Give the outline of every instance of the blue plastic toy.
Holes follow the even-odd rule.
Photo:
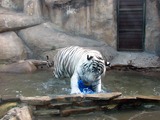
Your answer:
[[[80,90],[83,94],[94,94],[95,93],[94,90],[93,91],[91,84],[90,86],[86,86],[83,82],[84,81],[80,80],[78,82],[78,86]]]

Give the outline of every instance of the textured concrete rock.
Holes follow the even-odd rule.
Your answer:
[[[25,0],[1,0],[0,2],[2,7],[12,10],[21,11],[23,11],[23,1]]]
[[[18,34],[24,41],[30,49],[31,49],[37,54],[41,54],[43,52],[53,50],[60,48],[66,47],[67,46],[76,45],[86,47],[100,47],[105,45],[105,43],[103,42],[90,39],[80,37],[69,35],[59,31],[55,30],[51,23],[46,23],[33,27],[21,30]]]
[[[32,117],[29,107],[25,106],[20,108],[19,107],[11,108],[13,109],[9,110],[7,114],[2,118],[0,119],[3,120],[32,120]]]
[[[115,16],[116,12],[116,5],[114,0],[90,0],[92,1],[86,0],[73,0],[75,1],[67,0],[46,0],[46,3],[50,12],[50,15],[49,13],[52,22],[60,26],[66,30],[66,31],[71,32],[77,35],[85,35],[93,37],[104,41],[108,44],[113,47],[116,47],[116,20]]]
[[[115,64],[124,65],[132,65],[132,66],[145,68],[150,67],[160,67],[160,62],[159,57],[153,54],[151,54],[144,52],[131,53],[129,52],[118,52],[118,54],[111,62],[112,65],[117,65]]]
[[[6,65],[0,65],[0,72],[11,73],[29,73],[33,72],[37,70],[36,66],[31,62],[29,61],[21,61],[23,62],[19,62]]]
[[[110,61],[112,61],[117,55],[118,54],[116,50],[111,47],[107,45],[105,45],[101,47],[91,47],[89,48],[94,49],[100,51],[105,59],[105,60]]]
[[[12,58],[12,61],[26,58],[26,54],[24,46],[20,38],[13,32],[4,32],[6,33],[1,33],[0,36],[0,60],[11,60]]]
[[[23,96],[20,98],[23,103],[26,103],[30,105],[45,105],[50,103],[51,101],[51,97],[47,96],[43,96],[29,97],[23,97]]]
[[[31,15],[32,17],[32,15],[36,16],[40,18],[42,16],[41,5],[41,1],[39,0],[24,0],[24,13],[28,14],[26,15]]]
[[[64,4],[72,0],[45,0],[45,2],[47,5],[58,4]]]
[[[117,51],[113,49],[113,48],[106,45],[99,47],[85,47],[87,48],[100,51],[101,52],[103,56],[106,61],[112,61],[115,57],[116,55],[117,57]],[[47,55],[49,57],[49,61],[50,59],[52,62],[53,58],[58,51],[60,49],[56,49],[56,50],[47,51],[42,53],[41,56],[43,59],[47,59],[46,58]]]
[[[156,53],[159,57],[160,55],[160,13],[159,15],[160,7],[159,8],[160,2],[159,4],[158,0],[146,0],[146,5],[147,3],[146,8],[147,6],[146,11],[146,34],[145,45],[146,51],[153,53]]]
[[[19,29],[28,27],[33,26],[39,24],[43,22],[43,20],[36,16],[29,16],[22,13],[17,13],[12,11],[8,11],[1,8],[0,9],[0,32],[11,30],[17,30]]]

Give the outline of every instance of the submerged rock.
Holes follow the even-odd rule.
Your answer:
[[[133,116],[130,118],[128,119],[131,120],[148,120],[146,119],[150,120],[154,120],[152,119],[157,120],[159,120],[160,111],[144,112],[146,111],[142,112]]]

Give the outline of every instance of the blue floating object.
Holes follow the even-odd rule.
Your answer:
[[[81,92],[85,94],[94,94],[95,93],[94,90],[93,91],[91,84],[90,86],[86,86],[83,82],[84,81],[80,80],[78,82],[78,86]]]

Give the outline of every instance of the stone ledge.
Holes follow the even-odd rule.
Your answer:
[[[6,95],[2,95],[1,98],[2,102],[20,102],[20,98],[16,96]]]
[[[11,102],[11,101],[16,99],[21,100],[17,103],[21,106],[24,104],[30,106],[32,109],[32,113],[36,116],[49,116],[47,115],[56,116],[68,116],[72,114],[78,114],[87,113],[95,111],[111,110],[118,109],[118,110],[123,109],[133,108],[144,107],[144,109],[149,109],[147,105],[153,104],[152,105],[151,107],[153,107],[160,104],[160,96],[145,96],[141,95],[135,96],[121,96],[121,93],[117,92],[112,92],[114,93],[93,94],[81,95],[65,95],[47,96],[27,97],[22,97],[24,96],[18,98],[13,96],[9,97],[7,97],[7,100],[8,102],[3,103],[6,104]],[[4,96],[1,96],[1,99],[6,99]],[[22,108],[18,108],[19,111]],[[4,104],[2,103],[1,103],[2,105]]]

